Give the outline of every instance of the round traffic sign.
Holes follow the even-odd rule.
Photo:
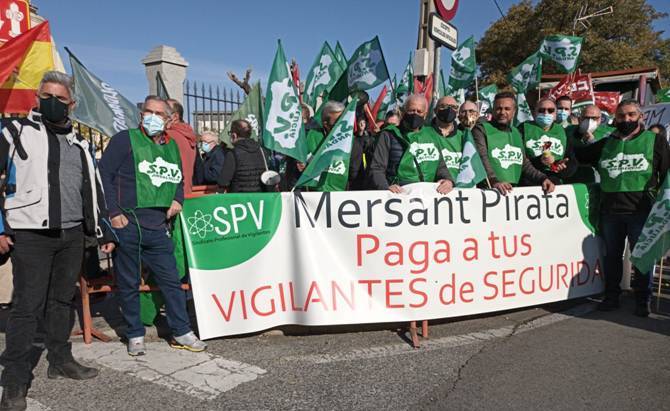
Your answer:
[[[446,21],[450,21],[455,16],[458,6],[459,0],[434,0],[435,7],[440,17]]]

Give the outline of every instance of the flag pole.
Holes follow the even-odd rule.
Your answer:
[[[383,50],[382,46],[381,48],[381,43],[377,35],[375,38],[377,41],[382,59],[383,62],[387,72],[387,79],[388,79],[391,86],[392,91],[392,95],[395,95],[395,88],[391,81],[390,73],[389,73]]]
[[[475,71],[475,90],[476,96],[475,94],[477,106],[479,107],[479,92],[478,81],[478,77]]]
[[[661,293],[662,283],[663,273],[664,259],[665,255],[661,255],[661,260],[659,274],[657,294],[656,311],[660,313],[660,303]],[[664,240],[662,240],[663,242],[663,246],[661,249],[665,250],[664,244]]]

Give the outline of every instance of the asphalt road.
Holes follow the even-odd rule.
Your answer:
[[[609,313],[593,311],[594,303],[586,299],[568,303],[431,324],[429,340],[423,340],[421,349],[411,349],[404,334],[391,325],[338,328],[289,329],[289,335],[263,334],[209,341],[208,354],[197,354],[172,350],[160,339],[152,338],[147,357],[134,359],[127,356],[120,341],[83,346],[79,338],[73,338],[75,357],[102,370],[97,378],[86,382],[46,379],[46,361],[44,357],[35,371],[35,380],[29,394],[31,410],[116,409],[164,410],[169,409],[215,410],[224,409],[254,410],[271,409],[539,409],[546,410],[615,409],[670,409],[670,314],[655,314],[647,319],[634,318],[629,300],[620,311]],[[670,302],[664,301],[660,312],[670,313]],[[2,333],[0,346],[5,346]]]

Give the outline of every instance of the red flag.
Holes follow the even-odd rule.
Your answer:
[[[620,101],[620,92],[601,91],[594,92],[595,99],[595,103],[600,109],[609,113],[610,114],[614,114],[618,105]]]
[[[550,89],[546,97],[555,100],[562,96],[571,94],[571,80],[572,74],[568,74],[559,81],[557,85]]]
[[[420,94],[424,95],[429,106],[431,101],[432,96],[433,82],[433,73],[426,77],[424,81],[422,82],[415,77],[414,82],[414,94]]]
[[[562,96],[566,95],[571,97],[574,106],[578,106],[588,104],[593,104],[595,100],[591,77],[590,74],[573,73],[565,76],[556,86],[551,89],[547,95],[548,98],[555,100]]]

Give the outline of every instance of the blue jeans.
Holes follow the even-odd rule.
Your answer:
[[[140,308],[139,289],[141,277],[140,270],[140,256],[143,264],[150,268],[154,278],[159,287],[165,302],[168,326],[174,336],[181,336],[191,331],[189,319],[186,307],[186,294],[181,288],[174,252],[173,242],[165,229],[153,230],[142,228],[132,222],[122,229],[114,229],[120,241],[114,253],[114,262],[119,299],[123,316],[128,326],[126,337],[130,338],[144,336],[145,330],[140,314]]]
[[[626,237],[628,238],[629,246],[632,251],[644,226],[648,212],[631,214],[604,214],[600,216],[601,233],[606,247],[606,255],[604,259],[605,283],[605,297],[617,298],[621,292],[620,284],[623,274],[623,257]],[[651,278],[650,272],[641,273],[637,268],[633,267],[635,275],[632,285],[637,300],[646,302],[650,296]]]

